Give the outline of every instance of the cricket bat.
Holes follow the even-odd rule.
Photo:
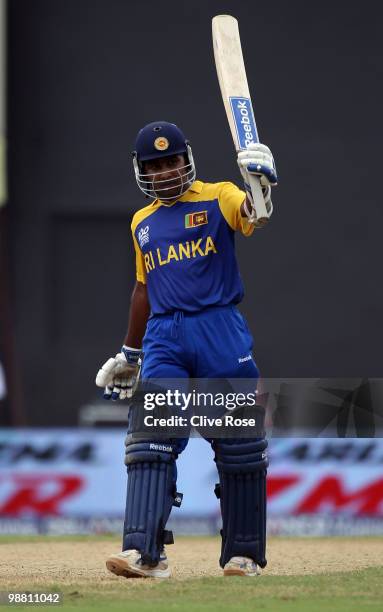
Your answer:
[[[250,143],[259,142],[258,134],[251,101],[243,57],[237,19],[229,15],[218,15],[213,18],[212,27],[213,45],[217,74],[225,109],[235,147],[237,152],[247,149]],[[259,179],[257,176],[249,173],[249,180],[258,224],[263,225],[268,221],[272,211],[266,209]]]

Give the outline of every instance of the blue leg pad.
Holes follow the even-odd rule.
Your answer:
[[[177,475],[175,459],[178,455],[176,446],[167,442],[133,442],[129,434],[126,441],[126,453],[125,462],[127,466],[128,478],[127,499],[124,525],[123,550],[134,549],[139,550],[144,563],[153,566],[159,562],[160,554],[165,544],[173,543],[173,536],[171,531],[166,531],[165,527],[173,505],[179,506],[183,495],[176,492],[176,479]]]
[[[212,444],[215,454],[215,459],[219,475],[220,483],[216,488],[216,494],[220,499],[223,527],[221,532],[222,544],[220,562],[221,568],[234,556],[243,556],[251,558],[262,568],[266,566],[266,477],[268,461],[266,455],[267,441],[263,439],[252,440],[246,439],[227,440],[221,439],[215,439]]]

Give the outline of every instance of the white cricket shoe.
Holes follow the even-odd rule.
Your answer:
[[[165,553],[161,553],[159,564],[153,567],[143,564],[142,562],[140,553],[137,550],[131,549],[112,555],[107,559],[106,564],[107,569],[118,576],[123,576],[127,578],[141,577],[160,578],[169,578],[171,573]]]
[[[256,576],[261,574],[261,571],[257,564],[250,558],[239,556],[235,556],[230,559],[224,566],[224,576]]]

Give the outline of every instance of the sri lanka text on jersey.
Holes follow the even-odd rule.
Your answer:
[[[147,274],[158,265],[161,266],[168,264],[172,261],[180,262],[184,260],[199,257],[206,257],[209,253],[218,254],[212,237],[207,235],[207,238],[202,238],[181,243],[169,245],[167,251],[163,251],[159,248],[148,252],[144,255],[145,266]]]

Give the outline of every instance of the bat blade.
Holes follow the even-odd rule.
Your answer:
[[[236,151],[246,150],[251,143],[259,142],[259,138],[252,105],[243,57],[237,19],[229,15],[218,15],[213,18],[212,27],[213,45],[217,74],[225,109]],[[266,208],[259,180],[255,175],[249,175],[254,204],[258,222],[264,223],[269,219],[269,214]]]

